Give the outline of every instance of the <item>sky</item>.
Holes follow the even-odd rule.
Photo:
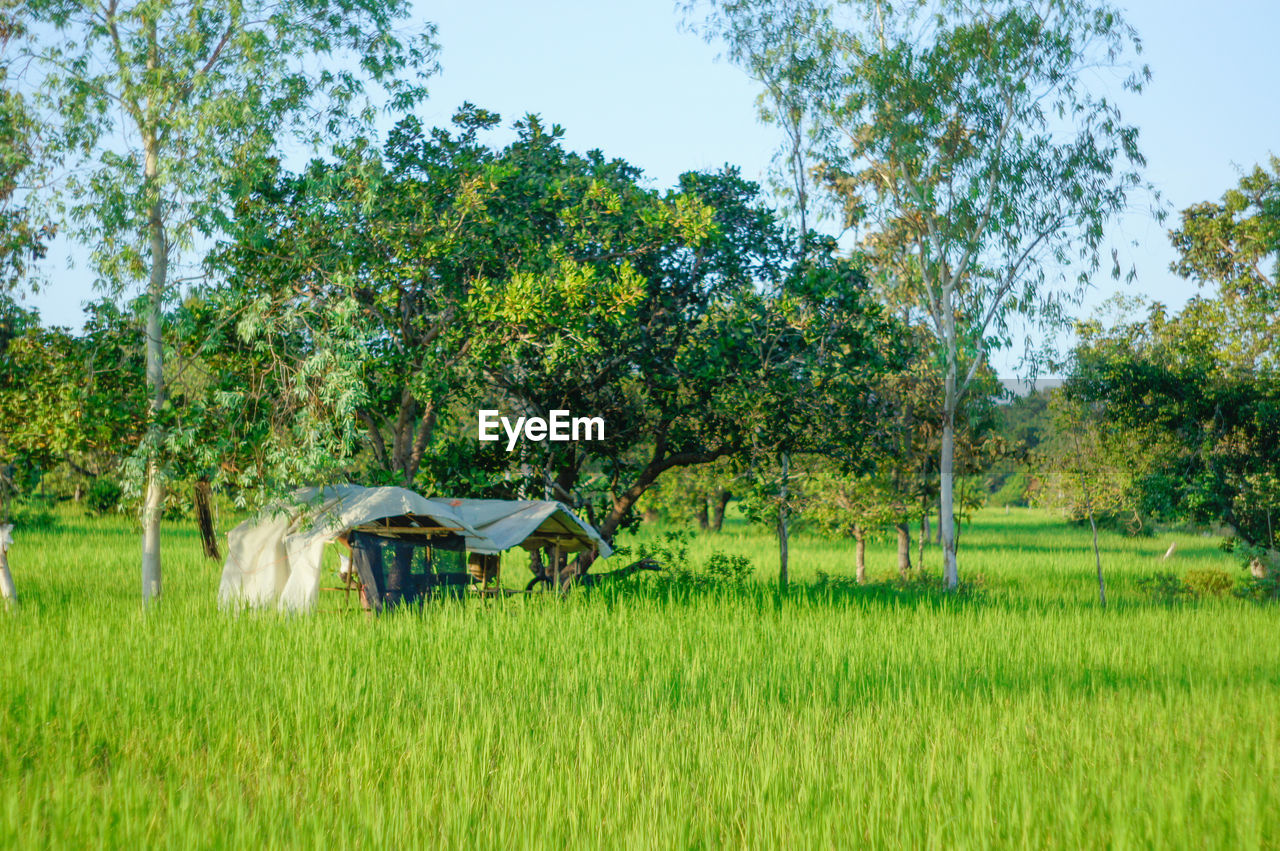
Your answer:
[[[584,151],[594,148],[642,167],[655,188],[668,187],[685,171],[737,165],[747,178],[765,181],[779,132],[757,121],[754,86],[745,74],[718,58],[719,49],[684,29],[673,0],[448,0],[442,3],[417,2],[415,15],[438,25],[442,71],[430,84],[430,98],[418,111],[427,123],[445,124],[464,100],[501,114],[506,124],[529,112],[564,127],[567,147]],[[1119,3],[1140,36],[1154,77],[1143,95],[1123,100],[1125,118],[1139,126],[1148,173],[1172,213],[1198,201],[1217,199],[1238,180],[1241,171],[1280,151],[1280,0],[1134,0]],[[1132,285],[1101,282],[1080,310],[1086,314],[1118,289],[1178,307],[1198,289],[1167,270],[1173,256],[1166,234],[1173,218],[1161,225],[1143,210],[1128,214],[1109,234],[1138,274]],[[83,254],[60,243],[50,257],[50,286],[31,300],[46,323],[79,327],[81,303],[94,295],[83,261],[65,270],[67,256]],[[1008,356],[994,359],[1002,375],[1014,371]]]

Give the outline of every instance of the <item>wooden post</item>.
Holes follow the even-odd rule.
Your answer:
[[[13,528],[11,524],[0,525],[0,598],[4,599],[7,608],[11,608],[17,605],[17,594],[9,568],[7,558],[7,550],[12,544],[12,537],[11,533]]]
[[[898,536],[898,567],[901,580],[906,580],[911,569],[910,538],[910,525],[906,520],[895,524]]]
[[[554,585],[554,589],[558,592],[563,590],[560,585],[561,574],[560,559],[560,545],[558,539],[552,543],[552,572]]]

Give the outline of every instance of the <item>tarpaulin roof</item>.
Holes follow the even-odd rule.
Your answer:
[[[432,498],[426,502],[457,514],[465,523],[478,531],[477,535],[466,534],[467,549],[477,553],[493,554],[518,546],[531,549],[557,542],[565,553],[596,549],[600,557],[608,557],[613,551],[592,526],[580,520],[569,507],[558,501]]]
[[[303,488],[237,526],[228,533],[228,552],[219,589],[219,600],[222,605],[278,606],[282,610],[307,610],[313,607],[318,595],[323,546],[354,527],[391,517],[418,518],[478,541],[484,537],[447,504],[432,501],[404,488],[341,485],[322,488]]]

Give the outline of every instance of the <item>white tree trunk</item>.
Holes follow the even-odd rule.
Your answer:
[[[153,135],[146,140],[145,178],[155,195],[152,200],[148,222],[151,254],[151,271],[148,292],[150,302],[146,326],[146,374],[151,397],[150,409],[151,421],[146,441],[146,490],[143,509],[142,574],[142,596],[144,607],[161,595],[161,564],[160,531],[163,503],[163,482],[159,459],[162,434],[159,418],[165,399],[162,334],[162,312],[167,279],[167,244],[158,187],[158,142]]]
[[[779,580],[779,588],[785,591],[788,585],[789,531],[788,502],[789,454],[783,453],[780,458],[782,471],[780,490],[780,498],[778,524],[779,550],[780,561]]]
[[[940,467],[940,526],[944,559],[944,581],[946,589],[955,589],[958,585],[958,568],[957,564],[953,497],[954,461],[954,426],[952,422],[953,411],[949,411],[944,415]]]
[[[940,508],[939,529],[944,561],[944,585],[949,591],[958,588],[954,502],[954,457],[955,423],[958,404],[957,381],[957,344],[949,288],[944,291],[943,301],[946,356],[946,373],[944,379],[944,401],[940,461]]]
[[[161,577],[160,524],[163,500],[163,486],[157,460],[154,456],[148,459],[146,468],[147,484],[143,510],[142,573],[142,594],[144,606],[161,596]]]
[[[0,527],[0,596],[4,601],[6,607],[11,608],[17,604],[17,592],[10,571],[7,559],[7,550],[12,544],[12,524],[6,524]]]
[[[1088,505],[1088,515],[1091,527],[1097,574],[1101,607],[1105,609],[1106,605],[1105,586],[1100,557],[1097,528],[1094,513],[1090,502]]]
[[[865,584],[867,580],[865,560],[865,532],[860,527],[856,532],[856,545],[855,556],[856,580],[858,584]]]
[[[923,571],[925,566],[925,550],[926,542],[930,533],[928,525],[928,515],[926,513],[921,515],[921,526],[918,544],[918,556],[917,565],[919,569]]]

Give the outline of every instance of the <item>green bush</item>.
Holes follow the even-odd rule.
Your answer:
[[[740,585],[745,583],[754,575],[754,568],[749,558],[741,555],[727,555],[717,550],[708,558],[703,567],[705,574],[713,581]]]
[[[1274,602],[1280,599],[1280,574],[1274,571],[1263,577],[1256,577],[1247,574],[1238,582],[1233,590],[1234,595],[1241,598],[1258,602]]]
[[[115,511],[119,506],[123,493],[121,486],[111,478],[101,476],[94,479],[90,485],[85,495],[85,502],[89,512],[95,515],[103,515]]]
[[[1030,481],[1026,472],[1022,470],[1017,470],[1003,480],[999,487],[991,496],[988,501],[991,506],[998,507],[1017,506],[1021,507],[1029,505],[1029,495]]]
[[[699,566],[690,561],[688,551],[692,533],[686,530],[678,530],[664,533],[657,541],[649,541],[636,546],[625,546],[616,548],[615,552],[620,555],[637,558],[652,558],[660,565],[662,581],[672,584],[692,588],[706,588],[728,585],[743,585],[754,576],[754,566],[748,557],[740,555],[729,555],[716,550]]]
[[[1170,604],[1182,602],[1193,599],[1196,595],[1176,573],[1161,571],[1140,579],[1137,583],[1138,588],[1148,595],[1153,601]]]
[[[57,527],[57,520],[46,504],[33,499],[10,502],[8,522],[12,523],[16,530],[25,531],[41,531],[52,530]]]
[[[1196,596],[1207,596],[1220,597],[1230,592],[1236,582],[1231,574],[1224,570],[1215,568],[1188,569],[1183,581],[1189,592]]]

